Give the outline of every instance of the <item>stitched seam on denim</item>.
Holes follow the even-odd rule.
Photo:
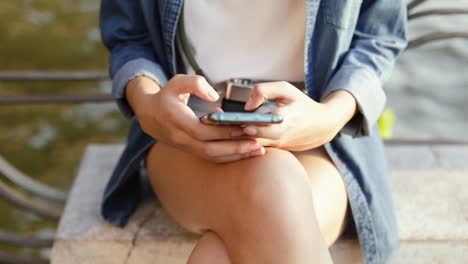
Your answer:
[[[165,20],[167,25],[165,28],[167,28],[166,36],[165,41],[165,45],[166,49],[169,53],[168,60],[169,58],[170,69],[172,74],[176,74],[175,59],[175,47],[174,43],[177,26],[178,21],[181,9],[182,1],[172,1],[167,4]]]
[[[170,21],[168,17],[169,15],[170,10],[171,0],[167,0],[169,1],[166,1],[163,13],[163,23],[162,27],[163,31],[163,43],[166,53],[169,53],[167,57],[168,59],[167,63],[170,63],[170,44],[167,44],[171,41],[167,39],[170,34],[169,26],[166,26],[166,24],[169,24],[170,26]]]
[[[351,209],[355,218],[357,219],[356,223],[356,227],[359,231],[357,233],[362,245],[366,245],[368,247],[363,250],[365,258],[367,263],[374,263],[374,258],[380,259],[380,255],[377,251],[376,239],[374,226],[372,222],[372,216],[369,211],[367,202],[359,186],[353,177],[349,176],[345,177],[347,184],[348,190],[350,194],[356,194],[353,198],[349,198],[355,202],[350,203]]]
[[[346,164],[338,156],[335,152],[334,148],[330,142],[324,146],[330,157],[339,170],[345,180],[349,195],[356,194],[355,200],[349,197],[351,209],[353,213],[354,219],[359,217],[359,221],[355,221],[358,235],[361,245],[367,245],[368,250],[362,250],[367,263],[374,263],[374,255],[380,261],[380,255],[377,251],[376,231],[372,222],[372,215],[370,214],[369,207],[360,187],[353,176],[353,174]],[[361,216],[360,212],[366,213],[364,217]],[[369,241],[370,245],[364,242]],[[355,201],[352,204],[351,200]]]
[[[163,3],[164,3],[164,4],[161,9],[162,11],[162,18],[165,18],[166,16],[166,11],[168,3],[168,1],[162,1]],[[159,5],[159,3],[160,2],[162,2],[160,1],[158,1],[158,3],[155,3]],[[163,25],[161,25],[162,27],[163,29]],[[161,20],[160,20],[161,22],[163,21]],[[158,9],[159,11],[159,6]]]
[[[338,22],[335,21],[333,13],[333,9],[329,2],[330,1],[336,1],[334,0],[325,0],[324,12],[325,22],[330,25],[334,26],[339,29],[349,29],[351,25],[350,26],[350,21],[354,18],[359,16],[359,10],[358,12],[354,12],[354,8],[360,6],[362,2],[362,0],[351,0],[354,1],[350,4],[353,6],[353,14],[348,17],[345,21],[341,20]]]
[[[380,255],[377,250],[377,240],[375,228],[375,224],[372,222],[373,218],[369,210],[369,204],[368,204],[366,199],[363,199],[364,195],[362,192],[362,190],[354,177],[349,177],[351,181],[350,182],[350,187],[353,182],[356,184],[356,192],[360,194],[359,196],[362,200],[362,204],[367,205],[362,209],[364,209],[367,216],[367,217],[363,219],[370,221],[366,221],[367,225],[366,226],[371,229],[371,233],[369,235],[373,238],[372,240],[372,244],[370,247],[376,255],[369,254],[366,258],[368,257],[370,259],[368,263],[372,263],[372,260],[373,256],[376,256],[378,261],[376,262],[380,262]],[[349,168],[347,163],[344,163],[344,167],[346,171],[348,171],[351,176],[353,174]]]
[[[313,39],[313,34],[314,36],[316,22],[321,3],[324,1],[318,0],[306,0],[306,30],[305,34],[304,57],[304,66],[305,86],[307,93],[311,98],[316,99],[313,93],[317,93],[316,89],[313,90],[311,96],[311,90],[314,81],[314,77],[311,73],[314,71],[309,70],[310,65],[313,58],[313,51],[312,47]],[[313,13],[316,16],[312,16]]]

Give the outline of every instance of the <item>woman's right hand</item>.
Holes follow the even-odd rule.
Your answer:
[[[162,89],[152,80],[143,76],[135,78],[128,83],[126,90],[126,98],[135,113],[143,130],[148,134],[160,141],[175,147],[192,153],[204,159],[219,163],[234,161],[264,154],[266,150],[253,139],[240,139],[244,131],[238,126],[212,126],[201,123],[195,114],[187,105],[190,94],[194,94],[207,101],[213,102],[217,100],[219,96],[203,77],[199,76],[179,74],[173,77]]]

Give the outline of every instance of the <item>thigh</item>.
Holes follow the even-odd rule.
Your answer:
[[[292,152],[306,170],[310,180],[310,184],[312,191],[315,213],[319,226],[326,243],[330,246],[337,240],[346,227],[348,210],[348,199],[346,187],[342,176],[323,147],[317,149],[300,152]]]
[[[162,143],[158,143],[153,146],[148,155],[146,164],[152,186],[164,208],[175,221],[192,232],[199,233],[212,229],[218,221],[233,211],[231,207],[237,206],[238,200],[231,195],[226,195],[230,189],[235,187],[246,174],[259,173],[267,174],[269,170],[282,170],[288,172],[301,165],[306,171],[309,176],[317,218],[322,234],[329,245],[333,243],[340,233],[345,219],[347,201],[345,187],[340,175],[323,148],[301,152],[295,152],[293,156],[288,151],[268,148],[265,157],[247,159],[229,163],[219,164],[206,161],[190,154]]]

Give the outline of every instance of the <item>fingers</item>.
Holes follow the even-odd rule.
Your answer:
[[[248,136],[256,138],[261,138],[273,140],[279,140],[283,136],[287,129],[290,124],[288,119],[290,110],[290,106],[284,106],[276,109],[271,113],[278,114],[284,118],[283,122],[278,124],[272,124],[264,126],[258,125],[248,125],[243,128],[243,133]]]
[[[259,145],[263,147],[278,147],[278,142],[275,140],[264,138],[255,138]]]
[[[255,140],[236,140],[234,141],[212,141],[204,142],[198,141],[193,145],[194,151],[198,152],[200,156],[208,160],[212,160],[221,161],[225,162],[237,159],[249,157],[252,155],[264,153],[264,148],[258,144]]]
[[[204,77],[195,75],[186,75],[178,74],[171,79],[170,84],[171,91],[177,95],[192,94],[192,93],[205,100],[213,102],[219,99],[219,95],[213,87],[208,83]]]
[[[255,151],[243,154],[234,155],[226,156],[222,156],[214,159],[213,161],[217,163],[224,163],[231,162],[235,161],[249,158],[259,156],[264,155],[266,151],[263,147]]]
[[[166,125],[170,124],[178,130],[192,138],[200,141],[215,140],[222,140],[237,139],[245,134],[243,132],[241,127],[237,126],[220,126],[206,125],[200,122],[199,118],[195,114],[188,106],[184,105],[180,105],[177,109],[174,105],[173,111],[168,112],[165,116],[166,118]],[[223,111],[220,109],[214,109],[214,111]]]
[[[189,151],[198,156],[206,160],[218,163],[224,163],[244,159],[265,154],[265,149],[256,140],[250,139],[227,140],[219,141],[202,141],[194,139],[185,133],[176,135],[177,139],[172,140],[174,146],[185,151]]]
[[[286,129],[284,125],[278,124],[274,124],[276,125],[266,126],[247,126],[243,128],[243,132],[247,135],[257,138],[262,138],[276,140],[280,139],[282,135],[283,135]]]
[[[214,140],[221,140],[236,139],[244,135],[245,135],[242,128],[238,126],[214,126],[201,124],[199,121],[196,125],[186,128],[188,129],[187,133],[191,135],[196,139],[201,141]]]
[[[224,112],[222,108],[218,107],[215,107],[213,111],[214,112]]]
[[[237,126],[220,126],[208,125],[201,123],[199,119],[195,115],[191,118],[185,118],[182,123],[178,123],[178,128],[182,130],[193,138],[200,141],[217,140],[222,140],[237,139],[242,136],[245,135],[241,127]]]
[[[292,100],[293,96],[297,89],[287,82],[272,82],[268,83],[261,83],[255,85],[249,98],[245,105],[245,110],[249,111],[254,109],[258,107],[266,101],[271,100],[282,101],[280,102],[286,103]]]
[[[272,113],[276,110],[278,106],[275,101],[269,100],[268,100],[259,107],[256,110],[255,108],[255,113],[264,114]]]

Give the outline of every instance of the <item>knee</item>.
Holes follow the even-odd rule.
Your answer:
[[[207,263],[212,263],[227,264],[231,263],[226,247],[224,243],[220,237],[215,233],[211,231],[206,231],[199,240],[192,252],[187,262],[188,264]]]
[[[288,229],[292,225],[297,226],[298,222],[311,217],[313,210],[312,191],[307,173],[298,160],[290,152],[277,149],[269,149],[265,156],[257,159],[255,167],[240,175],[237,184],[233,189],[238,202],[236,206],[238,212],[237,219],[240,222],[249,222],[250,225],[263,225],[270,221],[274,221],[277,229],[282,225]]]

